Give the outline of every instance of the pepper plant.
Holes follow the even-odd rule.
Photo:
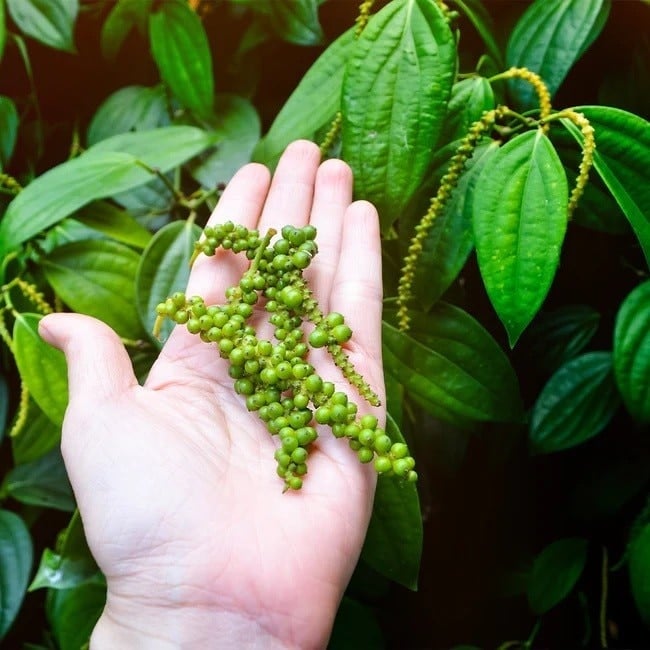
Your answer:
[[[650,396],[650,132],[649,5],[644,1],[543,0],[493,3],[476,0],[319,0],[115,0],[4,0],[0,2],[0,596],[0,637],[11,647],[78,649],[85,646],[105,599],[105,583],[90,554],[59,450],[60,431],[68,397],[63,355],[38,338],[38,319],[55,309],[76,311],[102,319],[122,337],[140,378],[144,380],[161,344],[174,324],[200,320],[204,307],[182,295],[201,228],[235,170],[252,159],[273,168],[289,142],[303,137],[319,143],[323,157],[344,158],[355,174],[355,195],[377,205],[383,237],[385,307],[383,345],[388,407],[387,430],[369,428],[384,450],[373,515],[359,565],[340,607],[330,647],[645,647],[650,640],[650,508],[648,504]],[[306,453],[290,442],[275,455],[286,487],[299,489]],[[339,348],[349,335],[339,317],[317,316],[312,345]],[[314,377],[317,422],[342,426]],[[287,295],[282,298],[290,321],[303,308]],[[237,390],[248,401],[250,378],[238,377]],[[362,461],[376,453],[356,440]],[[312,426],[301,420],[294,434]]]

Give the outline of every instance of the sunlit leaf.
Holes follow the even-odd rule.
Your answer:
[[[74,27],[79,7],[78,0],[6,0],[9,13],[16,24],[24,34],[30,36],[44,44],[54,48],[70,52],[75,52],[73,37]]]

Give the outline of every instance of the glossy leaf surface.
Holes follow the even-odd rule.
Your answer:
[[[473,123],[481,118],[483,112],[495,108],[495,99],[491,84],[483,77],[471,77],[460,81],[454,84],[448,106],[442,134],[440,138],[442,142],[449,142],[463,138]]]
[[[550,141],[541,131],[537,130],[521,134],[512,139],[487,161],[476,184],[473,205],[473,224],[478,263],[489,298],[506,329],[512,347],[540,308],[549,290],[559,263],[560,250],[566,233],[568,192],[567,181],[561,162]]]
[[[5,168],[9,162],[13,153],[17,136],[19,119],[17,111],[13,100],[8,97],[0,96],[0,170]]]
[[[83,224],[117,241],[127,245],[142,249],[148,244],[152,236],[150,232],[138,223],[132,215],[108,202],[104,201],[97,201],[86,206],[75,214],[76,219]]]
[[[321,42],[323,38],[323,33],[318,18],[318,0],[276,0],[266,4],[264,10],[268,24],[279,37],[291,43],[299,45],[315,45]]]
[[[398,216],[423,179],[442,128],[456,67],[456,49],[453,35],[439,5],[428,0],[395,0],[375,14],[359,37],[347,63],[342,92],[342,156],[351,166],[355,176],[355,194],[373,202],[378,209],[383,230],[387,229]]]
[[[16,24],[23,33],[51,47],[69,52],[75,52],[73,37],[74,27],[79,7],[78,0],[6,0],[9,13]]]
[[[12,438],[12,446],[13,458],[16,465],[29,463],[39,458],[60,444],[61,432],[61,426],[51,421],[32,399],[30,399],[29,408],[29,417],[19,436]]]

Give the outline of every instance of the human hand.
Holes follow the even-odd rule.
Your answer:
[[[226,363],[213,348],[176,326],[143,386],[138,385],[128,356],[117,335],[101,322],[76,314],[54,314],[41,320],[42,338],[64,351],[68,362],[70,398],[63,429],[62,450],[92,553],[107,578],[107,605],[92,637],[91,648],[325,647],[338,604],[357,561],[370,518],[376,476],[345,443],[324,430],[312,448],[303,489],[283,493],[273,454],[278,444],[255,413],[246,410],[243,398],[234,394]],[[311,223],[317,228],[319,252],[305,274],[324,312],[340,311],[355,333],[346,347],[352,362],[384,402],[380,334],[382,280],[377,212],[366,202],[352,202],[352,174],[345,163],[332,159],[319,166],[320,152],[314,144],[299,140],[288,147],[271,182],[267,168],[253,163],[241,169],[229,183],[209,223],[231,220],[259,230]],[[187,295],[201,294],[208,304],[224,302],[224,290],[238,281],[247,261],[222,251],[215,258],[198,257],[192,270]],[[309,354],[317,372],[354,398],[355,394],[322,349]],[[384,426],[385,409],[372,409],[357,397],[361,412],[373,412]]]

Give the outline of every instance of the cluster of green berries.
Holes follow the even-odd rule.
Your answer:
[[[227,222],[213,227],[206,227],[203,238],[196,243],[194,259],[198,254],[213,255],[220,248],[245,254],[252,262],[237,284],[226,290],[226,304],[207,305],[200,296],[188,297],[180,291],[158,305],[155,332],[159,331],[162,319],[169,318],[206,342],[215,345],[221,357],[227,360],[235,391],[244,398],[248,410],[256,412],[271,434],[279,436],[280,445],[275,454],[278,475],[285,481],[285,489],[297,490],[302,487],[310,446],[318,438],[317,425],[328,425],[337,438],[347,438],[363,464],[373,462],[377,473],[397,476],[412,481],[416,481],[415,463],[405,444],[392,442],[373,415],[358,416],[358,408],[343,391],[335,391],[335,385],[319,376],[308,360],[310,348],[326,348],[344,375],[372,405],[380,403],[377,396],[354,368],[341,346],[351,339],[352,332],[342,315],[335,312],[323,315],[302,274],[317,252],[316,229],[312,226],[282,228],[282,237],[271,244],[273,229],[261,238],[258,231]],[[273,328],[273,341],[259,337],[251,319],[259,302]],[[307,338],[303,327],[307,320],[316,326]]]

